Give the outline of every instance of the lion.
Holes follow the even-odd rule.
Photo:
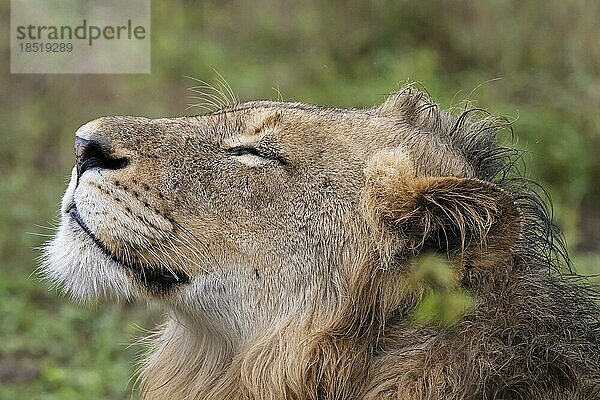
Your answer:
[[[497,136],[509,123],[470,109],[457,116],[442,110],[420,91],[410,86],[389,96],[381,105],[366,109],[341,109],[297,103],[266,101],[237,102],[198,116],[153,119],[120,116],[99,118],[80,127],[75,134],[76,165],[62,202],[60,228],[45,250],[44,273],[76,300],[146,298],[164,305],[167,319],[152,339],[151,350],[141,369],[139,388],[142,399],[587,399],[600,398],[600,312],[592,287],[564,269],[569,264],[563,240],[539,194],[514,169],[514,151],[497,145]],[[429,289],[407,281],[418,257],[434,253],[450,262],[456,287],[469,293],[475,304],[452,324],[415,324],[412,312]]]

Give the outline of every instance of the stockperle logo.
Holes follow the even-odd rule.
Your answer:
[[[11,0],[11,73],[150,73],[150,0]]]

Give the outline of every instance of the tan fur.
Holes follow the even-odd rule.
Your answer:
[[[48,250],[47,273],[77,297],[141,296],[161,301],[167,308],[167,320],[154,338],[141,374],[142,399],[503,399],[522,398],[559,399],[586,398],[598,389],[599,353],[596,308],[570,284],[550,271],[554,262],[544,256],[558,247],[542,231],[553,228],[536,197],[524,186],[500,177],[505,171],[504,153],[495,147],[495,134],[504,123],[491,117],[452,116],[439,110],[422,94],[409,87],[371,110],[330,109],[297,103],[254,102],[237,104],[202,116],[154,120],[129,117],[105,117],[81,128],[76,135],[100,143],[110,159],[129,159],[127,167],[86,171],[66,192],[62,229]],[[454,265],[458,283],[475,297],[476,308],[451,327],[415,326],[409,315],[424,291],[406,279],[416,256],[429,250],[442,255]],[[68,209],[74,203],[88,227],[105,248],[104,253],[69,218]]]

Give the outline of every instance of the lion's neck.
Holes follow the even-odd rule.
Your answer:
[[[167,321],[154,339],[153,351],[145,361],[140,377],[141,383],[141,399],[179,399],[190,398],[191,393],[204,393],[207,386],[212,383],[217,375],[222,374],[225,366],[231,361],[233,352],[228,343],[213,335],[194,335],[189,325],[177,318],[169,317]]]
[[[336,393],[337,398],[355,399],[365,381],[370,361],[366,347],[371,341],[363,337],[346,338],[335,337],[335,333],[316,330],[314,323],[300,323],[291,319],[283,322],[269,332],[258,335],[246,344],[236,347],[220,339],[199,338],[184,325],[173,319],[166,324],[155,346],[157,350],[149,357],[141,378],[143,399],[178,399],[191,398],[214,399],[238,399],[327,398],[322,393]]]
[[[142,376],[143,399],[179,398],[226,399],[328,399],[327,394],[346,399],[358,398],[366,383],[374,351],[370,346],[374,346],[381,333],[376,327],[386,325],[375,320],[389,314],[398,305],[384,304],[391,309],[372,308],[383,289],[371,284],[365,276],[359,295],[313,298],[295,311],[288,304],[278,309],[271,307],[270,315],[278,317],[254,325],[243,336],[235,332],[212,332],[193,317],[178,316],[167,323],[153,348],[157,349],[149,359]],[[366,301],[353,302],[355,297]]]

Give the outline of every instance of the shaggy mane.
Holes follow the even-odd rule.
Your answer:
[[[382,267],[380,258],[372,252],[361,253],[347,271],[345,286],[335,309],[324,310],[317,304],[309,312],[284,321],[238,353],[208,354],[205,345],[193,341],[194,334],[181,324],[171,320],[155,339],[154,352],[142,371],[142,394],[145,399],[174,398],[233,399],[446,399],[588,399],[600,397],[600,315],[597,303],[598,293],[581,277],[573,273],[562,234],[552,221],[552,213],[540,194],[540,188],[522,176],[517,167],[522,155],[516,150],[496,145],[500,132],[513,132],[507,119],[493,117],[478,109],[468,109],[456,116],[440,110],[427,96],[410,87],[393,96],[381,106],[365,112],[393,114],[407,127],[448,144],[469,163],[474,178],[495,184],[511,196],[522,215],[523,234],[503,267],[484,271],[472,268],[465,271],[460,284],[472,293],[477,303],[475,310],[450,327],[431,326],[415,328],[407,317],[419,299],[419,294],[393,285],[402,281],[401,271]]]
[[[420,132],[444,139],[473,166],[474,177],[497,185],[511,195],[522,214],[523,234],[506,271],[499,271],[493,276],[470,269],[461,283],[473,292],[476,298],[483,300],[473,316],[469,316],[445,332],[436,335],[437,355],[426,353],[422,355],[429,371],[417,380],[430,390],[419,394],[417,389],[402,389],[411,386],[411,379],[401,379],[395,388],[399,400],[404,394],[411,398],[454,399],[470,398],[475,393],[482,393],[485,399],[503,398],[542,399],[553,398],[588,399],[600,397],[600,313],[597,303],[600,299],[598,289],[590,285],[587,279],[573,272],[562,231],[553,223],[551,206],[546,205],[549,196],[543,188],[525,177],[517,166],[523,162],[521,151],[508,147],[496,146],[501,133],[508,132],[512,138],[512,128],[508,119],[491,116],[479,108],[468,108],[456,116],[443,111],[424,94],[409,86],[397,94],[391,107]],[[445,366],[443,371],[436,370],[436,364],[445,354],[467,370],[452,371],[452,366]],[[457,344],[453,336],[467,339],[464,353],[450,347]],[[436,380],[428,377],[436,376],[449,381],[447,387],[435,387]],[[511,302],[518,303],[506,310],[502,305]],[[416,372],[424,370],[413,360]]]

